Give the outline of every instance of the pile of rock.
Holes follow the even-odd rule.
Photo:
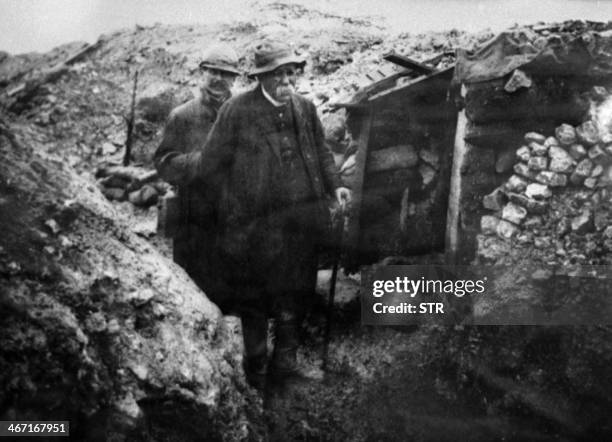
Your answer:
[[[555,136],[548,137],[531,131],[524,136],[525,144],[516,151],[517,162],[514,166],[514,173],[505,183],[483,198],[483,207],[494,212],[481,217],[481,229],[483,234],[496,236],[506,241],[516,238],[519,244],[532,244],[537,248],[553,247],[553,253],[561,257],[569,255],[566,250],[572,244],[565,244],[561,239],[569,233],[583,235],[598,232],[603,244],[591,246],[593,253],[599,248],[612,250],[612,227],[610,223],[608,206],[611,202],[609,188],[612,184],[612,137],[602,136],[595,121],[587,121],[576,127],[564,123],[555,129]]]
[[[128,201],[136,206],[143,207],[149,207],[156,204],[160,198],[170,190],[170,185],[158,179],[157,171],[149,170],[135,166],[103,166],[98,169],[96,173],[97,182],[102,192],[106,198],[112,201]]]

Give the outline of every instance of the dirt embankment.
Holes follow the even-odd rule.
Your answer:
[[[177,437],[177,428],[181,429],[180,440],[196,440],[205,434],[213,440],[225,437],[235,441],[259,431],[248,422],[258,423],[257,406],[249,405],[255,399],[246,386],[241,369],[241,340],[233,325],[225,320],[216,306],[209,302],[182,270],[165,258],[149,244],[130,232],[95,186],[77,175],[60,158],[42,154],[37,138],[39,131],[19,125],[4,127],[0,145],[2,160],[0,167],[0,227],[4,233],[0,241],[0,303],[3,312],[0,321],[0,414],[3,419],[70,419],[75,440],[151,440],[162,435]]]

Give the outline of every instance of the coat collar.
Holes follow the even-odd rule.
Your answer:
[[[263,84],[260,84],[261,91],[265,98],[272,104],[277,108],[285,106],[287,104],[278,101],[273,98],[264,87]]]
[[[293,113],[294,125],[296,132],[299,147],[302,148],[307,145],[308,141],[307,136],[308,129],[307,120],[305,117],[303,107],[300,102],[298,97],[294,94],[292,94],[289,104]],[[254,119],[260,122],[257,128],[279,161],[280,163],[280,154],[279,147],[272,138],[269,132],[263,129],[263,120]],[[253,91],[261,102],[261,105],[268,108],[273,107],[273,103],[266,98],[262,87],[260,85]],[[265,118],[272,113],[264,112],[260,113]]]

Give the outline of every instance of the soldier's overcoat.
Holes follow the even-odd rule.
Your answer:
[[[154,155],[154,161],[159,174],[164,180],[178,187],[179,213],[176,217],[177,225],[173,226],[173,260],[182,266],[197,284],[210,296],[214,295],[220,282],[215,266],[217,260],[214,247],[216,242],[216,216],[215,209],[217,196],[209,188],[206,192],[200,180],[189,181],[189,154],[195,154],[203,146],[216,118],[219,105],[211,100],[204,91],[201,95],[175,108],[168,117],[161,142]]]

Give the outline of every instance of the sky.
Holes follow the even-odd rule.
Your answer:
[[[76,41],[94,42],[101,34],[138,25],[148,26],[155,23],[176,24],[206,23],[219,21],[248,20],[254,4],[270,4],[273,0],[0,0],[0,49],[14,54],[33,51],[45,52],[60,44]],[[418,33],[433,30],[447,30],[452,28],[474,32],[487,28],[497,31],[515,24],[527,24],[539,21],[559,21],[572,18],[605,21],[612,20],[612,0],[278,0],[287,3],[296,3],[328,12],[353,17],[376,15],[384,17],[391,31]]]

